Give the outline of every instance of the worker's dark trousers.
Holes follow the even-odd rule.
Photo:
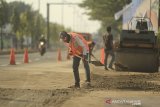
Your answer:
[[[79,82],[80,82],[79,71],[79,66],[81,58],[80,58],[76,56],[74,56],[73,59],[73,70],[75,81],[75,85],[80,85]],[[89,61],[85,61],[83,60],[84,67],[85,69],[86,77],[86,81],[89,82],[90,82],[90,68],[88,62]]]
[[[110,54],[112,58],[110,62],[108,67],[111,68],[112,68],[114,60],[115,60],[115,55],[113,50],[111,50],[105,49],[105,57],[104,64],[106,69],[107,67],[108,57]]]

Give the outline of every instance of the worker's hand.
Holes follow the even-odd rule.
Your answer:
[[[89,54],[88,53],[85,55],[83,55],[83,60],[88,61]]]
[[[69,50],[68,55],[73,55],[72,51],[70,51]]]

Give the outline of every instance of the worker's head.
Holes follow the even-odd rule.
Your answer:
[[[62,41],[68,43],[69,43],[70,39],[70,36],[67,32],[63,31],[61,32],[60,32],[59,36]]]
[[[111,26],[107,26],[106,30],[108,31],[106,32],[111,32]]]

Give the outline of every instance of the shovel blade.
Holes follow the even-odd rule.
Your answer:
[[[91,61],[92,64],[96,66],[104,66],[104,64],[103,64],[99,61]]]

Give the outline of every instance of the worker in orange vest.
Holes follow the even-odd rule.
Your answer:
[[[80,60],[82,59],[84,65],[86,76],[86,80],[85,82],[86,86],[90,86],[90,68],[88,62],[89,48],[87,42],[82,35],[76,33],[70,32],[72,33],[68,33],[64,31],[60,32],[60,36],[59,34],[61,40],[66,44],[69,49],[69,55],[72,55],[73,57],[73,72],[75,80],[75,84],[72,86],[68,88],[80,88],[80,84],[79,69]]]

